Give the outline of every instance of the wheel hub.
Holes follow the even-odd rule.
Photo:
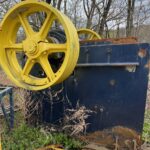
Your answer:
[[[26,55],[31,56],[35,56],[39,51],[38,46],[38,42],[35,42],[35,41],[31,39],[28,39],[24,41],[23,44],[23,49],[26,54]]]

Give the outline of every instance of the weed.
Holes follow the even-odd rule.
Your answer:
[[[145,118],[144,126],[143,133],[143,140],[146,142],[150,143],[150,111],[146,111]]]
[[[12,131],[8,133],[6,129],[2,134],[2,145],[4,150],[33,150],[52,144],[58,144],[62,145],[67,149],[73,150],[77,150],[81,149],[82,145],[82,143],[62,133],[47,133],[41,132],[41,130],[40,128],[36,128],[30,127],[25,124],[21,124],[18,128],[16,128]]]

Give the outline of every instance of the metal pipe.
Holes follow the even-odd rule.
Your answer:
[[[112,66],[120,67],[123,66],[139,66],[139,62],[131,62],[129,63],[85,63],[81,64],[83,63],[77,64],[76,68],[77,67],[100,67],[107,66],[105,67],[109,66],[107,67]]]

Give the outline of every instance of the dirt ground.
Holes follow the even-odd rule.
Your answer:
[[[11,86],[15,87],[15,86],[6,75],[1,69],[0,67],[0,85],[3,86]]]
[[[133,150],[135,148],[139,149],[142,144],[140,137],[135,131],[130,129],[119,126],[117,126],[110,129],[106,129],[102,131],[98,131],[93,133],[88,134],[87,136],[81,137],[82,140],[87,142],[90,143],[94,143],[92,144],[93,146],[96,145],[98,149],[99,145],[100,146],[104,147],[108,149],[115,150],[113,149],[128,150]]]

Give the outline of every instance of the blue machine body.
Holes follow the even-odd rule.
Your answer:
[[[115,126],[122,126],[133,129],[140,133],[142,133],[146,100],[147,92],[148,81],[149,67],[150,62],[149,57],[149,53],[150,49],[149,44],[145,43],[125,44],[114,44],[110,42],[88,42],[80,45],[80,54],[79,58],[78,63],[72,75],[62,84],[54,88],[61,88],[63,84],[63,89],[62,96],[60,93],[60,99],[64,98],[65,102],[60,100],[60,102],[51,104],[47,101],[43,101],[43,121],[45,122],[56,123],[59,119],[63,117],[65,109],[71,106],[67,104],[68,99],[74,109],[78,103],[85,106],[89,109],[95,112],[91,114],[87,120],[89,124],[87,131],[91,132],[108,128]]]

